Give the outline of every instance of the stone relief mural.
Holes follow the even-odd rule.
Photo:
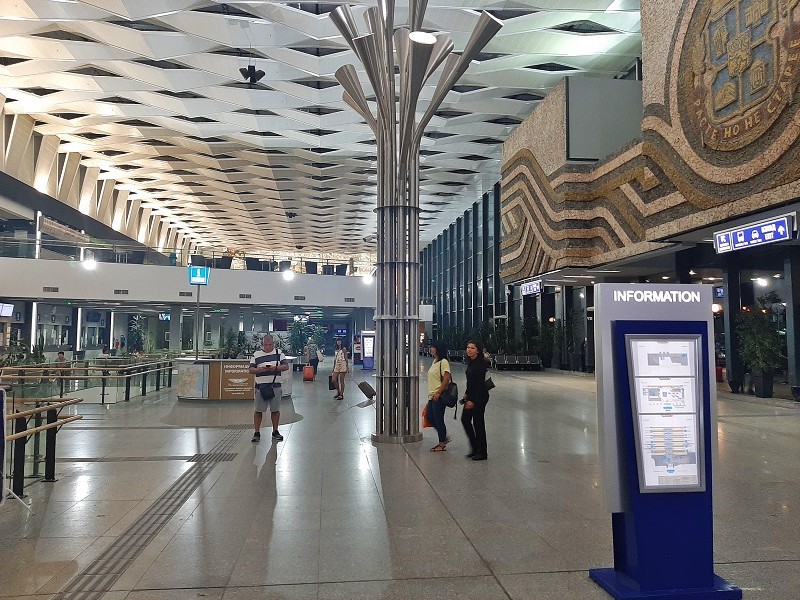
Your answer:
[[[676,23],[644,23],[643,37],[649,26],[671,27],[674,43],[665,54],[665,99],[645,106],[641,140],[592,165],[567,164],[546,176],[529,150],[522,148],[504,162],[502,182],[502,275],[506,283],[565,266],[589,266],[652,250],[667,236],[800,198],[800,160],[797,139],[800,134],[800,112],[795,98],[800,77],[800,0],[692,0],[685,3]],[[645,73],[659,77],[658,68],[649,68],[645,55]]]

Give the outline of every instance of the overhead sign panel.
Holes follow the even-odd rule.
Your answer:
[[[716,253],[720,254],[750,247],[774,243],[788,240],[794,238],[794,214],[788,214],[771,219],[719,232],[715,232],[714,237]]]
[[[204,267],[189,266],[189,283],[192,285],[208,285],[210,273],[210,267]]]
[[[540,280],[533,281],[521,284],[520,289],[522,295],[528,295],[537,294],[541,293],[542,289],[542,281]]]

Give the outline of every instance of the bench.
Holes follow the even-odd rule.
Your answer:
[[[497,370],[505,369],[520,370],[543,370],[543,365],[538,355],[498,355],[494,357],[494,363]]]

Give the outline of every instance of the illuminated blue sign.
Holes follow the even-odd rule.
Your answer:
[[[189,283],[192,285],[208,285],[210,273],[210,267],[189,266]]]
[[[520,289],[522,295],[526,295],[537,294],[541,293],[542,289],[542,281],[540,280],[533,281],[521,284]]]
[[[714,236],[716,253],[720,254],[745,248],[788,240],[793,238],[793,229],[794,215],[784,215],[772,219],[720,232],[715,232]]]

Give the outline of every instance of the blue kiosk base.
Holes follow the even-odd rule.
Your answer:
[[[616,600],[637,600],[641,599],[664,600],[739,600],[743,597],[741,589],[732,585],[725,580],[715,575],[714,580],[714,587],[710,589],[658,590],[650,591],[641,591],[628,586],[624,581],[627,577],[619,575],[612,567],[602,569],[593,569],[589,571],[590,578]]]

